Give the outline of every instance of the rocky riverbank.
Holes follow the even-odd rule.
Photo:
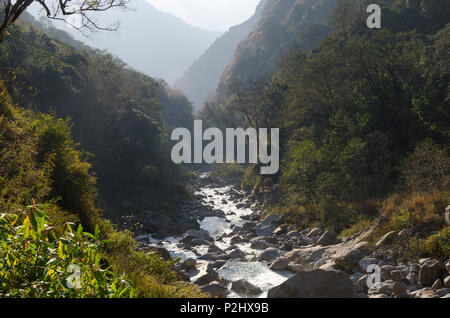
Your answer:
[[[194,189],[194,199],[183,206],[179,219],[174,221],[166,217],[150,214],[142,216],[140,234],[136,239],[140,244],[140,249],[150,252],[156,250],[164,258],[178,257],[182,260],[175,267],[180,280],[198,285],[202,291],[218,297],[347,297],[394,298],[450,297],[450,262],[443,263],[436,260],[423,259],[415,263],[403,263],[398,261],[388,252],[391,243],[401,238],[405,233],[390,232],[373,245],[366,241],[370,231],[341,241],[333,231],[327,231],[320,227],[296,231],[283,224],[283,217],[273,213],[261,220],[261,203],[256,196],[247,195],[236,186],[224,181],[202,176]],[[370,265],[375,265],[379,273],[379,283],[366,271]]]

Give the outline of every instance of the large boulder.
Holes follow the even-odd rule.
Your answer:
[[[212,242],[215,240],[209,235],[210,234],[206,231],[201,229],[199,230],[192,230],[194,229],[187,231],[185,236],[188,236],[193,237],[197,239],[204,240]]]
[[[234,249],[233,251],[228,254],[227,253],[227,258],[232,259],[238,259],[242,260],[245,259],[246,255],[244,252],[239,249]]]
[[[270,245],[265,241],[263,237],[255,237],[250,240],[251,244],[250,247],[253,249],[263,250],[269,247]]]
[[[342,271],[328,271],[317,269],[316,270],[298,273],[280,285],[269,290],[268,294],[268,298],[352,298],[356,297],[352,282],[347,274]]]
[[[443,268],[441,263],[439,261],[435,260],[428,260],[426,261],[425,261],[420,269],[419,274],[419,284],[422,286],[431,287],[436,280],[440,277]]]
[[[359,268],[359,261],[370,253],[370,247],[369,243],[365,242],[361,242],[356,244],[353,248],[345,251],[345,250],[338,254],[335,260],[337,267],[343,269],[347,271],[351,271],[356,268]]]
[[[269,268],[274,271],[283,271],[287,269],[288,267],[289,262],[287,259],[283,258],[278,258],[271,264]]]
[[[280,223],[282,219],[282,216],[278,214],[270,214],[261,222],[256,225],[255,229],[257,236],[267,236],[271,235],[273,231],[277,228]]]
[[[318,239],[317,243],[318,245],[327,246],[332,244],[335,243],[335,242],[337,238],[337,234],[333,231],[329,230],[322,234],[322,236]]]
[[[250,295],[256,295],[261,293],[262,291],[260,288],[243,279],[242,279],[232,283],[231,289],[236,292],[241,294]]]
[[[407,288],[405,284],[401,282],[395,282],[392,280],[387,280],[385,281],[379,282],[373,285],[368,291],[369,294],[383,294],[391,296],[392,295],[398,295],[406,292]]]
[[[184,261],[183,260],[182,266],[184,269],[189,270],[195,269],[197,264],[196,260],[192,258],[189,258]]]
[[[280,252],[278,249],[274,248],[270,247],[272,248],[268,248],[261,253],[258,257],[258,260],[263,261],[271,262],[278,258],[280,256]]]

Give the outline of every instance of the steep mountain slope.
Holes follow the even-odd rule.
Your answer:
[[[255,14],[249,19],[243,23],[229,29],[229,31],[215,41],[208,49],[189,69],[184,76],[175,82],[174,88],[181,90],[194,104],[194,109],[199,109],[201,106],[214,91],[217,86],[220,77],[227,66],[232,60],[239,43],[246,38],[257,24],[263,15],[264,9],[269,0],[262,0],[256,9]]]
[[[83,148],[94,155],[92,161],[96,176],[101,201],[109,216],[116,217],[126,214],[136,214],[143,210],[162,211],[173,211],[177,201],[186,195],[182,185],[182,172],[171,162],[169,140],[167,128],[181,115],[187,122],[192,122],[191,105],[185,98],[171,94],[166,85],[131,69],[121,61],[107,54],[103,54],[91,49],[77,50],[58,41],[26,23],[20,23],[11,28],[10,33],[0,47],[0,75],[13,100],[22,107],[44,113],[50,113],[60,118],[70,117],[72,122],[72,133],[75,141],[80,143]],[[69,42],[71,36],[59,36]],[[171,119],[165,123],[163,117]]]
[[[260,77],[275,70],[281,59],[291,48],[298,47],[307,51],[318,45],[324,37],[330,34],[331,30],[328,26],[328,19],[335,7],[336,0],[270,0],[266,7],[264,16],[248,37],[240,43],[233,60],[226,69],[220,79],[217,89],[216,101],[224,99],[228,96],[228,89],[234,78],[243,82]]]
[[[101,16],[101,26],[109,26],[119,21],[119,32],[97,32],[90,38],[85,37],[77,31],[69,28],[63,23],[55,23],[58,28],[68,31],[77,39],[95,48],[106,50],[121,59],[132,67],[150,76],[163,79],[171,84],[183,74],[188,68],[213,42],[222,33],[214,32],[191,26],[175,16],[159,11],[144,0],[135,0],[130,4],[130,9],[125,12],[119,9],[103,12]]]

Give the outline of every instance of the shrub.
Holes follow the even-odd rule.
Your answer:
[[[439,232],[435,234],[430,236],[425,242],[425,248],[429,255],[430,256],[438,259],[445,260],[449,258],[450,252],[450,227],[447,226]]]
[[[73,231],[70,222],[60,226],[64,227],[63,234],[59,236],[53,224],[49,223],[49,219],[41,206],[29,206],[24,216],[18,213],[12,214],[2,214],[0,218],[0,237],[2,243],[0,247],[0,275],[1,279],[0,296],[7,297],[132,297],[134,292],[129,283],[122,278],[119,274],[104,266],[101,261],[101,249],[100,232],[97,227],[94,235],[83,231],[82,225],[78,226],[77,231]],[[24,219],[21,226],[16,226],[20,219]]]
[[[419,144],[404,162],[403,167],[403,181],[408,191],[413,192],[423,192],[433,190],[441,190],[450,188],[450,158],[444,150],[427,138],[426,140]]]

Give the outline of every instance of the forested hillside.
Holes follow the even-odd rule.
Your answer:
[[[362,10],[351,1],[341,0],[329,20],[335,32],[312,51],[294,47],[285,58],[278,73],[260,80],[231,86],[232,96],[224,107],[238,119],[233,125],[247,127],[256,123],[261,127],[280,127],[282,171],[274,177],[259,176],[257,167],[248,167],[242,184],[246,189],[261,193],[274,184],[280,184],[280,192],[265,203],[273,205],[267,211],[283,213],[294,224],[302,228],[319,223],[338,232],[349,233],[366,228],[377,218],[379,236],[393,229],[408,229],[414,233],[412,240],[422,239],[434,234],[433,240],[425,247],[421,244],[414,252],[427,250],[441,257],[449,256],[449,231],[442,215],[449,202],[450,162],[449,152],[450,80],[450,14],[449,1],[434,1],[432,6],[426,1],[378,1],[382,6],[383,27],[379,30],[366,28],[365,5]],[[254,71],[265,68],[252,66],[249,77],[255,76]],[[262,60],[254,57],[248,63],[254,65]],[[238,67],[239,72],[245,72],[245,67]]]
[[[199,110],[203,104],[215,90],[218,84],[220,77],[226,68],[231,62],[238,46],[241,41],[245,39],[258,23],[261,18],[265,13],[266,4],[270,2],[269,0],[262,0],[259,4],[255,11],[255,13],[251,18],[239,25],[232,27],[223,35],[214,42],[203,54],[187,71],[183,76],[175,82],[174,87],[183,91],[186,95],[194,104],[195,110]]]
[[[145,210],[158,210],[173,211],[179,201],[187,196],[183,187],[183,173],[170,160],[169,138],[166,124],[163,119],[164,114],[169,126],[177,124],[177,118],[183,119],[184,123],[191,121],[191,105],[188,100],[169,91],[167,85],[130,69],[121,61],[109,55],[99,53],[89,49],[77,50],[56,41],[40,31],[25,24],[12,27],[10,34],[0,48],[0,72],[12,99],[22,107],[39,112],[54,114],[57,118],[71,118],[73,139],[94,156],[89,159],[93,164],[102,204],[110,216],[139,213]]]
[[[175,16],[158,10],[145,0],[134,0],[129,3],[126,10],[116,8],[103,12],[97,24],[101,27],[108,27],[119,23],[118,31],[108,32],[99,32],[89,33],[85,36],[77,30],[69,27],[63,21],[52,21],[56,27],[69,33],[76,39],[93,48],[104,50],[119,58],[132,67],[147,75],[164,80],[172,84],[189,68],[222,33],[208,30],[192,26]],[[35,5],[29,9],[35,17],[42,17],[48,23],[39,5]]]
[[[292,0],[279,1],[271,0],[266,5],[263,16],[247,38],[240,43],[231,62],[221,76],[215,92],[201,112],[203,117],[211,122],[219,120],[232,121],[234,116],[234,111],[228,111],[231,94],[238,92],[232,90],[240,89],[244,91],[252,85],[259,86],[264,76],[268,76],[277,71],[283,59],[290,50],[299,49],[309,51],[318,45],[332,30],[328,24],[328,20],[335,6],[336,0],[326,0],[322,1],[308,0],[304,1]]]

